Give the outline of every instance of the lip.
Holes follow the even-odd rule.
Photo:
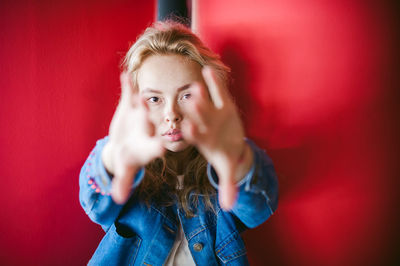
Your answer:
[[[170,141],[179,141],[183,139],[183,136],[181,130],[177,129],[171,129],[167,131],[161,135],[166,138]]]

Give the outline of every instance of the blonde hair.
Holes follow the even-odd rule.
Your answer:
[[[184,171],[184,181],[182,190],[177,190],[177,174],[174,170],[177,163],[168,153],[162,158],[158,158],[146,166],[146,173],[145,177],[139,186],[135,191],[139,199],[143,200],[149,207],[152,201],[162,206],[171,206],[177,200],[180,205],[189,217],[194,215],[190,202],[196,207],[198,203],[198,196],[203,194],[205,206],[215,211],[211,202],[211,196],[216,194],[216,192],[209,182],[206,171],[207,166],[207,162],[194,146],[192,147],[188,157],[188,163]],[[184,25],[170,21],[165,22],[157,22],[150,27],[149,26],[130,48],[122,62],[122,70],[128,72],[131,76],[134,88],[137,88],[137,73],[145,59],[152,55],[181,55],[188,59],[196,62],[202,66],[208,66],[212,68],[218,77],[224,84],[228,83],[230,70],[227,66],[223,64],[218,55],[213,52],[203,44],[201,40]]]
[[[147,28],[144,32],[130,48],[122,62],[122,66],[123,70],[131,74],[134,87],[137,85],[137,73],[143,62],[146,58],[152,55],[165,55],[174,54],[181,55],[200,64],[203,67],[207,65],[211,67],[222,82],[227,83],[229,78],[230,69],[220,60],[220,57],[203,44],[201,40],[185,26],[176,22],[168,21],[166,22],[157,22],[152,26]]]

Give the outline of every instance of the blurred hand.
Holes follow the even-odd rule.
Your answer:
[[[109,141],[104,148],[102,155],[103,162],[107,170],[113,175],[111,195],[116,203],[123,204],[128,198],[134,181],[134,177],[139,168],[147,164],[154,159],[161,156],[165,151],[162,144],[161,138],[155,135],[155,129],[148,117],[148,108],[145,102],[138,94],[138,90],[133,89],[128,73],[123,72],[120,77],[122,94],[119,105],[117,107],[110,125],[109,136]]]
[[[207,160],[213,166],[217,173],[219,178],[219,200],[222,208],[228,210],[232,208],[236,200],[236,181],[240,180],[250,169],[252,161],[252,153],[244,139],[244,130],[237,109],[223,83],[217,79],[213,71],[208,67],[204,67],[202,72],[207,88],[198,83],[192,85],[193,99],[193,104],[185,110],[187,118],[182,127],[185,140],[195,145]]]

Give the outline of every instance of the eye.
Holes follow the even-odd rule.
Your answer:
[[[154,96],[149,98],[148,97],[147,102],[152,103],[157,103],[161,100],[159,99],[161,98],[157,97]]]
[[[183,100],[186,100],[191,98],[193,96],[189,93],[185,93],[182,97]]]

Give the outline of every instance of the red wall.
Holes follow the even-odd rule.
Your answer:
[[[395,241],[398,237],[396,189],[400,186],[395,174],[398,126],[394,113],[398,110],[397,69],[391,6],[381,3],[369,4],[364,1],[273,0],[244,2],[237,0],[201,0],[199,4],[199,31],[206,43],[219,53],[232,68],[234,79],[232,90],[242,111],[248,135],[268,151],[275,162],[281,185],[280,205],[275,215],[265,224],[244,234],[251,265],[333,265],[384,264],[397,258]],[[118,62],[128,46],[145,27],[154,20],[154,1],[112,1],[2,1],[0,5],[0,174],[3,186],[0,196],[2,204],[0,244],[0,264],[80,265],[86,263],[95,249],[103,234],[99,227],[91,223],[78,204],[78,175],[81,166],[96,140],[106,134],[119,95]]]
[[[79,204],[78,195],[78,177],[81,166],[97,139],[105,135],[119,95],[119,64],[121,56],[140,32],[154,20],[154,1],[121,1],[84,1],[9,1],[0,3],[0,46],[1,70],[0,83],[1,93],[0,174],[3,187],[1,195],[2,211],[0,222],[0,264],[25,265],[86,265],[102,236],[101,228],[90,222]]]
[[[275,162],[279,176],[281,188],[280,204],[276,213],[269,222],[246,234],[247,246],[251,261],[256,265],[320,265],[384,265],[395,258],[398,248],[393,241],[399,233],[396,212],[398,202],[395,198],[398,183],[394,157],[396,151],[394,140],[396,124],[394,111],[398,109],[394,92],[399,88],[392,82],[398,75],[395,66],[398,46],[393,43],[394,26],[388,7],[381,2],[370,5],[367,1],[318,1],[306,0],[248,1],[232,0],[218,1],[206,0],[199,6],[200,20],[200,33],[211,46],[222,54],[224,60],[232,66],[235,81],[233,91],[242,110],[248,135],[268,150]]]

